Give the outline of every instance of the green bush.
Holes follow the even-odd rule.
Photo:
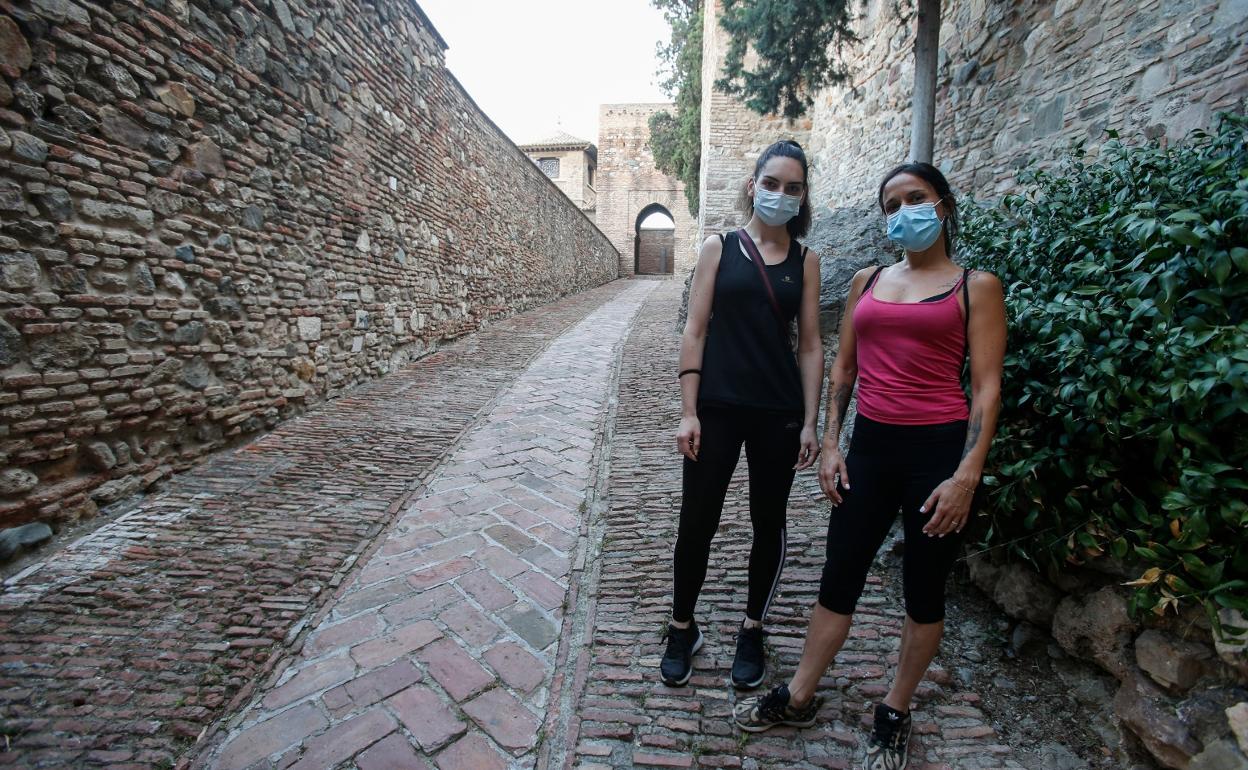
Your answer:
[[[1248,118],[1224,114],[1214,133],[1196,132],[1184,144],[1127,146],[1113,136],[1093,161],[1077,144],[1054,170],[1027,170],[1020,174],[1021,194],[1007,196],[998,207],[968,205],[959,249],[967,264],[996,272],[1006,285],[1009,332],[1000,427],[989,466],[991,497],[982,547],[1003,547],[1045,569],[1113,556],[1136,574],[1133,608],[1161,614],[1186,602],[1202,602],[1215,621],[1220,606],[1248,610],[1248,481],[1245,475],[1248,427]]]

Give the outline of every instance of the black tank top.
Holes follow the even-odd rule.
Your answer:
[[[700,405],[745,407],[802,414],[804,409],[800,375],[789,332],[800,306],[803,284],[805,248],[793,239],[784,263],[764,266],[783,316],[783,327],[777,318],[757,270],[741,248],[737,233],[723,235],[722,252],[715,281],[711,315],[704,350],[698,398]]]

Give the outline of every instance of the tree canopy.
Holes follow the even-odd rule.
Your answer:
[[[781,114],[789,119],[801,116],[812,103],[813,95],[823,87],[844,82],[849,74],[839,58],[844,47],[859,40],[851,29],[853,0],[724,0],[720,24],[731,37],[722,77],[714,83],[721,91],[738,97],[751,109],[761,114]],[[747,69],[747,54],[752,50],[756,57],[752,69]]]
[[[684,182],[686,197],[691,211],[696,217],[698,210],[701,151],[702,29],[703,21],[701,0],[651,0],[653,6],[662,11],[672,30],[671,39],[667,44],[659,43],[661,86],[675,104],[675,114],[664,111],[654,114],[649,121],[651,149],[658,169]]]

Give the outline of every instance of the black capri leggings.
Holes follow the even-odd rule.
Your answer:
[[[801,416],[752,409],[700,406],[701,444],[697,463],[685,458],[678,537],[674,553],[673,619],[682,622],[690,620],[707,571],[711,542],[718,528],[726,493],[744,443],[749,471],[749,506],[754,538],[749,558],[746,616],[762,622],[777,587],[785,560],[787,504],[800,445]]]
[[[932,425],[896,425],[880,423],[857,415],[846,462],[851,490],[841,490],[844,503],[831,509],[819,599],[821,606],[841,614],[852,615],[865,584],[867,573],[900,507],[902,512],[905,542],[903,557],[903,587],[906,612],[917,623],[934,623],[944,619],[945,583],[964,539],[960,533],[949,533],[942,538],[925,535],[921,530],[934,512],[920,513],[919,509],[937,485],[952,475],[959,464],[966,437],[966,421]],[[972,513],[978,500],[972,499]]]

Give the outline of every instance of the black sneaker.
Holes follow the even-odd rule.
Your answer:
[[[760,627],[748,628],[744,627],[739,628],[736,644],[736,651],[731,673],[731,682],[736,689],[751,690],[761,684],[765,676],[765,655],[763,645],[764,630]]]
[[[761,732],[778,725],[784,725],[796,727],[809,727],[814,725],[816,716],[823,700],[820,696],[815,696],[803,707],[795,708],[790,705],[790,694],[786,685],[779,685],[764,695],[746,699],[734,707],[734,717],[737,725],[743,730],[749,732]]]
[[[864,770],[904,770],[908,763],[908,745],[911,732],[911,715],[900,712],[880,702],[875,708],[874,728],[864,758]]]
[[[692,673],[692,656],[702,647],[703,637],[694,620],[688,628],[682,629],[669,624],[667,631],[667,647],[661,662],[661,676],[664,683],[673,687],[686,685]]]

